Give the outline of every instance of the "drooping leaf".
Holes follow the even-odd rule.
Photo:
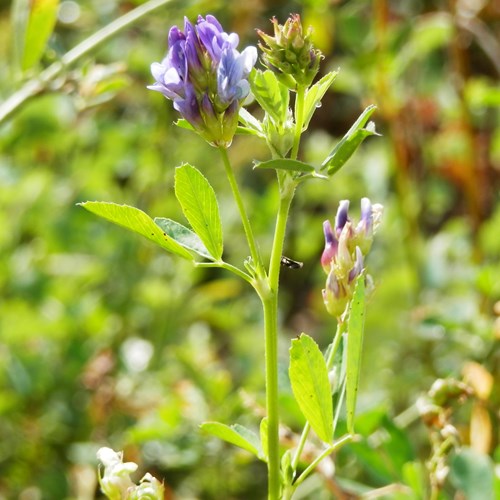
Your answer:
[[[215,194],[213,189],[205,177],[194,167],[188,164],[185,164],[176,168],[175,175],[175,194],[180,204],[184,214],[195,232],[199,237],[214,260],[220,260],[223,252],[222,229],[217,201]]]
[[[315,171],[313,166],[304,162],[287,158],[280,158],[276,159],[270,160],[264,162],[254,161],[254,168],[263,169],[277,169],[289,171],[296,172],[310,173]]]
[[[195,252],[202,257],[212,260],[212,257],[199,237],[191,230],[177,222],[167,218],[155,218],[154,221],[162,230],[165,233],[178,243],[184,247]]]
[[[262,454],[261,447],[258,436],[251,430],[239,424],[235,424],[230,426],[217,422],[204,422],[200,427],[202,431],[212,435],[232,444],[248,451],[260,459],[262,459]]]
[[[286,122],[288,116],[289,98],[289,89],[279,81],[274,73],[269,70],[264,71],[256,70],[251,73],[249,81],[252,92],[255,98],[264,110],[273,120],[276,124],[282,124]]]
[[[134,207],[126,205],[120,205],[108,202],[86,202],[78,204],[87,210],[116,224],[139,234],[143,236],[168,251],[175,254],[190,260],[194,259],[191,253],[160,229],[160,227],[144,212]]]
[[[347,161],[353,154],[365,138],[371,135],[378,135],[373,122],[369,122],[365,127],[366,122],[375,110],[375,106],[371,105],[366,108],[349,130],[337,144],[321,165],[321,170],[327,169],[328,174],[332,175],[338,171]]]
[[[332,84],[338,74],[338,71],[332,71],[323,77],[306,92],[304,106],[304,119],[302,127],[303,130],[307,129],[310,121],[316,109],[321,105],[321,101],[325,94]]]
[[[22,69],[26,70],[37,64],[45,50],[47,42],[53,31],[56,21],[59,4],[59,0],[32,0],[30,3],[30,11],[28,23],[26,31],[26,35],[22,60]]]
[[[354,419],[358,389],[361,361],[365,313],[365,278],[362,273],[356,280],[354,292],[350,307],[348,321],[347,348],[346,392],[347,422],[347,428],[350,433],[354,433]]]
[[[324,357],[315,341],[303,332],[298,339],[292,340],[292,345],[290,349],[290,362],[289,373],[292,389],[296,400],[303,414],[320,439],[327,443],[331,443],[333,436],[333,407],[327,369]]]

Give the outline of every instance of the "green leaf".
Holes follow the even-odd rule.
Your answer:
[[[366,108],[342,139],[337,144],[332,151],[324,161],[321,166],[321,170],[326,169],[329,175],[336,173],[348,160],[366,137],[372,135],[378,135],[373,122],[369,122],[365,129],[365,124],[377,107],[371,105]]]
[[[487,455],[479,453],[469,448],[464,447],[451,459],[450,481],[456,488],[462,491],[467,499],[493,500],[495,498],[494,493],[494,470],[491,458]]]
[[[310,173],[315,171],[314,167],[311,165],[300,161],[287,158],[280,158],[262,162],[254,161],[254,168],[263,169],[277,169],[289,171],[298,172]]]
[[[304,107],[304,121],[302,127],[303,130],[307,129],[310,121],[316,109],[321,106],[321,101],[325,94],[332,84],[338,74],[338,71],[332,71],[323,77],[306,92]]]
[[[302,332],[298,339],[292,340],[292,345],[290,349],[290,364],[289,373],[292,389],[296,400],[303,414],[320,439],[327,443],[331,443],[333,436],[333,410],[331,392],[325,360],[318,346],[312,338]]]
[[[175,175],[175,193],[184,213],[192,228],[199,237],[212,257],[217,261],[221,259],[223,251],[222,230],[218,206],[215,194],[213,189],[207,180],[197,169],[190,165],[185,164],[176,168]]]
[[[33,0],[29,3],[31,8],[26,33],[22,62],[22,69],[26,70],[38,63],[45,49],[48,40],[55,26],[59,4],[59,0]]]
[[[359,381],[361,361],[365,312],[365,276],[361,274],[356,281],[353,297],[350,306],[348,322],[347,352],[346,391],[347,423],[347,428],[349,433],[354,433],[354,419]]]
[[[263,130],[262,123],[250,113],[243,107],[241,107],[239,113],[239,120],[243,125],[242,127],[238,127],[238,129],[248,130],[253,132],[247,132],[261,137],[265,137]]]
[[[30,9],[30,0],[15,0],[12,2],[11,13],[11,31],[12,45],[15,68],[19,72],[22,68],[22,63],[26,39],[26,32],[29,19]]]
[[[262,459],[262,454],[261,447],[258,436],[254,432],[239,424],[235,424],[230,426],[217,422],[204,422],[200,427],[202,431],[212,435],[241,448],[253,454],[260,459]]]
[[[289,98],[289,91],[287,87],[280,82],[272,71],[268,70],[263,72],[260,70],[256,70],[251,73],[249,81],[252,92],[255,98],[264,110],[273,120],[276,124],[284,124],[287,120],[288,116]]]
[[[185,119],[181,118],[175,122],[176,127],[177,125],[178,127],[186,130],[195,131],[194,127]]]
[[[185,248],[192,251],[205,258],[212,260],[212,257],[199,237],[194,232],[177,222],[167,218],[155,218],[154,221],[162,230],[165,233],[174,240]]]
[[[85,202],[78,204],[87,210],[116,224],[139,234],[160,246],[170,252],[190,260],[194,257],[182,246],[162,231],[158,225],[144,212],[134,207],[107,202]]]

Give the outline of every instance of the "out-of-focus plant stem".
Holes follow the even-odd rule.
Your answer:
[[[173,1],[174,0],[150,0],[112,22],[86,39],[62,56],[60,60],[52,64],[39,74],[28,81],[18,91],[13,94],[0,105],[0,124],[12,117],[24,104],[32,98],[46,91],[54,80],[62,74],[66,69],[74,64],[108,40],[137,22],[147,15]]]
[[[381,113],[387,125],[393,149],[394,172],[397,198],[400,211],[406,223],[407,231],[404,231],[404,237],[405,252],[415,274],[414,279],[414,291],[418,290],[422,275],[421,254],[422,244],[418,221],[420,207],[417,194],[413,191],[417,188],[410,175],[410,162],[407,142],[404,135],[405,125],[401,123],[400,110],[391,90],[392,84],[387,78],[391,73],[388,67],[389,53],[387,46],[389,8],[387,0],[373,0],[373,26],[376,42],[377,71],[375,85],[376,99]]]

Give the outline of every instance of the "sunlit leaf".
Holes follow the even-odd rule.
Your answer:
[[[195,252],[201,256],[208,259],[212,259],[212,257],[199,237],[194,232],[177,222],[167,218],[155,218],[154,221],[162,230],[165,233],[174,240],[184,247]]]
[[[176,168],[175,175],[175,194],[182,208],[184,214],[195,232],[199,237],[212,257],[216,260],[220,260],[223,252],[222,229],[217,201],[215,194],[213,189],[205,177],[194,167],[185,163],[180,167]]]
[[[57,13],[59,5],[59,0],[30,0],[30,6],[31,8],[27,28],[24,48],[22,60],[22,69],[25,70],[31,68],[39,61],[45,50],[47,42],[52,33],[57,17]]]
[[[134,207],[126,205],[120,205],[108,202],[86,202],[78,204],[87,210],[107,220],[141,235],[168,251],[175,254],[190,260],[194,259],[192,254],[169,236],[144,212]]]
[[[236,424],[230,426],[217,422],[206,422],[200,425],[201,430],[225,441],[248,451],[260,459],[262,458],[261,447],[258,436],[252,431],[242,425]]]
[[[301,334],[299,338],[292,340],[292,345],[290,349],[290,362],[289,373],[292,389],[296,400],[303,414],[320,439],[329,444],[333,437],[333,406],[327,369],[324,357],[315,341],[306,334]]]
[[[345,135],[334,148],[321,165],[321,170],[326,169],[329,175],[336,173],[347,161],[353,154],[365,138],[371,135],[378,135],[373,122],[369,122],[365,127],[366,123],[376,108],[372,105],[367,107]]]
[[[346,393],[347,423],[348,432],[354,433],[354,419],[359,382],[364,328],[365,310],[365,278],[362,273],[357,279],[354,292],[349,311],[347,345]]]
[[[321,101],[325,94],[332,84],[338,74],[338,71],[332,71],[323,77],[306,92],[304,107],[304,120],[302,128],[306,129],[316,109],[321,105]]]
[[[276,123],[283,124],[287,120],[289,103],[289,91],[287,87],[280,82],[272,71],[268,70],[264,71],[256,70],[252,72],[249,82],[252,92],[256,100],[261,106],[272,118]]]

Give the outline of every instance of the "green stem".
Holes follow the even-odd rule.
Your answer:
[[[30,99],[43,92],[47,89],[50,83],[55,79],[68,67],[72,65],[99,46],[111,38],[138,21],[143,17],[171,2],[173,0],[152,0],[143,4],[112,22],[86,39],[62,56],[60,60],[54,63],[48,67],[37,76],[25,83],[23,87],[13,94],[0,105],[0,123],[8,119],[24,104]]]
[[[193,266],[200,268],[222,268],[227,270],[238,276],[253,286],[255,283],[252,277],[237,267],[223,261],[219,261],[215,262],[195,262]]]
[[[278,396],[278,345],[277,314],[278,302],[276,293],[269,293],[268,297],[262,301],[264,312],[265,340],[266,392],[266,402],[268,425],[268,500],[278,500],[280,497],[280,463],[279,440],[279,419]]]
[[[335,442],[326,449],[307,467],[297,479],[294,484],[295,488],[299,486],[307,477],[317,466],[323,459],[349,442],[354,438],[349,434],[344,436]]]
[[[295,129],[294,140],[291,154],[289,158],[296,159],[298,154],[304,118],[304,108],[305,92],[306,88],[304,86],[300,86],[297,88],[297,92],[295,104]]]
[[[253,232],[242,198],[226,148],[221,146],[219,148],[223,161],[227,177],[229,181],[240,215],[246,237],[249,247],[252,260],[256,271],[257,277],[263,278],[265,275],[261,257],[254,237]]]
[[[278,302],[279,278],[284,241],[288,216],[296,185],[290,176],[279,176],[280,202],[276,222],[274,238],[269,265],[268,284],[268,289],[261,291],[260,295],[264,309],[266,358],[266,400],[268,423],[268,478],[269,482],[268,496],[269,500],[277,500],[280,496],[280,467],[279,432],[278,385]]]

